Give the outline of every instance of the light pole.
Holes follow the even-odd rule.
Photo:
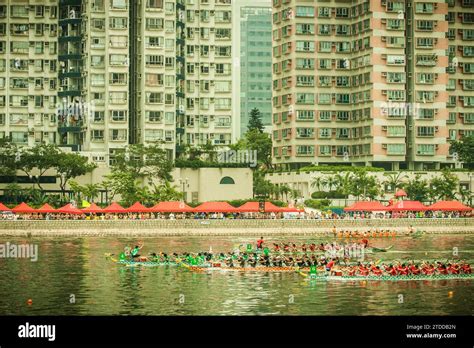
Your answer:
[[[185,179],[180,178],[179,181],[182,186],[183,201],[186,203],[186,187],[189,187],[189,178],[183,178]]]

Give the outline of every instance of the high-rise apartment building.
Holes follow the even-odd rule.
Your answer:
[[[160,143],[173,157],[184,151],[185,145],[195,146],[210,143],[220,146],[227,146],[235,139],[232,112],[232,9],[230,0],[64,0],[43,2],[23,0],[2,0],[0,4],[0,87],[5,93],[0,98],[0,135],[9,136],[19,144],[32,145],[36,142],[47,141],[89,154],[96,161],[112,161],[114,154],[128,144],[141,143]]]
[[[448,114],[447,124],[450,140],[456,140],[464,136],[474,135],[474,0],[452,1],[448,1],[448,12],[447,16],[448,26],[448,53],[449,61],[447,70],[448,74],[448,80],[446,88],[448,92],[448,100],[447,102]],[[447,156],[449,161],[456,161],[455,154],[451,153]]]
[[[262,121],[268,131],[271,132],[272,120],[271,122],[272,106],[271,102],[272,94],[272,69],[272,25],[271,21],[272,17],[271,0],[241,0],[233,2],[233,40],[234,58],[233,89],[235,97],[233,112],[238,122],[238,135],[242,136],[247,130],[249,116],[252,109],[257,108],[262,116]]]
[[[193,146],[210,143],[214,145],[229,145],[232,141],[232,106],[233,102],[232,95],[232,9],[230,0],[187,0],[186,5],[186,62],[185,93],[186,97],[185,106],[185,136],[184,143]]]
[[[0,1],[0,137],[9,137],[15,142],[22,145],[33,145],[40,142],[53,143],[57,142],[56,104],[58,99],[58,10],[57,1],[50,1],[46,4],[38,2],[18,1]]]
[[[276,164],[291,167],[297,167],[311,163],[320,164],[343,163],[358,165],[371,165],[394,169],[405,168],[414,169],[437,168],[450,162],[448,141],[450,120],[449,108],[452,97],[448,76],[450,44],[449,12],[455,12],[457,29],[455,39],[460,41],[455,51],[467,45],[466,52],[471,52],[473,44],[468,41],[472,34],[472,15],[465,9],[472,6],[472,1],[463,0],[452,4],[423,1],[335,1],[273,0],[273,7],[273,153]],[[461,99],[457,99],[457,107],[469,107],[471,100],[466,92],[460,90]],[[457,73],[462,72],[458,64]]]

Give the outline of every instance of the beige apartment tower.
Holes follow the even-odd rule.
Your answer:
[[[463,122],[464,132],[469,132],[469,108],[473,108],[471,93],[464,87],[470,85],[463,62],[470,59],[465,54],[472,54],[473,34],[472,1],[463,0],[453,4],[422,1],[329,1],[273,0],[273,153],[275,161],[280,166],[297,168],[309,164],[327,164],[372,165],[392,169],[436,169],[456,162],[449,153],[449,139],[455,135],[449,128]],[[455,87],[450,80],[450,52],[457,57]],[[459,94],[454,107],[459,109],[454,125],[450,108],[453,96],[452,87]],[[450,37],[451,25],[456,28],[454,38]]]

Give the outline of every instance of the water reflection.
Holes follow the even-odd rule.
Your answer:
[[[110,238],[72,239],[26,239],[7,240],[16,243],[39,243],[39,258],[37,262],[21,259],[0,259],[0,313],[10,315],[196,315],[435,315],[474,315],[472,281],[460,280],[393,282],[376,281],[318,282],[306,281],[296,273],[242,273],[224,272],[197,274],[175,267],[146,268],[120,267],[104,259],[105,252],[118,252],[127,244],[134,244],[137,240]],[[402,238],[374,240],[377,247],[395,245],[390,252],[368,256],[373,258],[396,259],[420,259],[424,257],[446,259],[452,256],[453,247],[458,247],[460,256],[472,261],[474,254],[474,238],[460,235],[428,236],[420,239]],[[243,238],[213,238],[211,243],[201,237],[175,238],[145,238],[145,252],[162,251],[209,250],[210,245],[216,251],[226,251],[239,244],[246,244],[250,240]],[[312,242],[319,243],[324,240],[303,236],[291,239],[300,242]],[[26,303],[27,299],[32,299],[32,306]],[[287,241],[288,237],[274,240]],[[75,299],[75,303],[71,303],[71,294]],[[401,294],[404,302],[399,301]]]

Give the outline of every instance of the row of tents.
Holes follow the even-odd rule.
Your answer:
[[[9,211],[20,214],[30,214],[37,213],[46,214],[50,213],[69,214],[96,214],[109,213],[113,214],[128,213],[256,213],[261,211],[259,202],[248,202],[239,207],[234,207],[226,202],[206,202],[194,208],[183,202],[177,201],[172,201],[168,202],[161,202],[150,208],[146,207],[139,202],[134,203],[131,207],[125,208],[115,202],[111,204],[106,208],[102,208],[93,203],[88,207],[80,209],[74,206],[70,203],[60,208],[54,208],[47,203],[37,209],[31,207],[24,202],[11,209],[0,203],[0,211]],[[279,207],[269,202],[265,202],[265,208],[264,212],[269,213],[288,213],[301,212],[297,209],[292,207]]]
[[[471,212],[472,208],[463,204],[458,201],[439,201],[431,205],[427,206],[419,201],[401,200],[385,207],[381,202],[375,201],[359,201],[345,208],[344,211],[349,212],[380,212],[387,211],[391,212],[412,211],[442,211]]]

